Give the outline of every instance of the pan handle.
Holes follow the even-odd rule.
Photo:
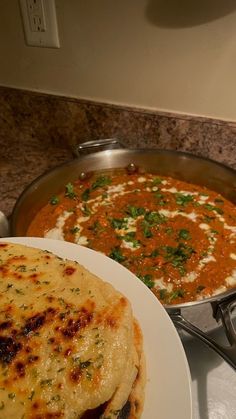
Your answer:
[[[232,321],[231,313],[236,305],[236,294],[219,302],[212,303],[213,309],[213,314],[217,321],[221,318],[223,327],[229,343],[229,345],[221,345],[211,338],[205,333],[200,329],[185,319],[181,313],[181,309],[168,310],[170,316],[172,320],[176,327],[181,329],[185,331],[191,335],[199,339],[216,352],[236,371],[236,333]]]
[[[73,148],[73,152],[76,157],[92,152],[103,150],[112,149],[124,148],[124,146],[121,141],[115,138],[110,138],[108,139],[103,139],[88,141],[78,144],[76,144]]]

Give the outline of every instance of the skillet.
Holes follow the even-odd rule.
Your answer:
[[[219,193],[232,202],[236,204],[236,171],[220,163],[183,152],[154,149],[125,149],[121,143],[115,139],[108,139],[88,142],[78,145],[74,149],[74,154],[78,157],[73,160],[61,165],[39,177],[28,186],[19,197],[14,207],[10,222],[11,236],[25,236],[30,222],[37,212],[49,199],[57,189],[59,184],[65,184],[74,180],[88,172],[99,170],[128,167],[131,171],[137,168],[204,186]],[[236,289],[234,288],[223,293],[204,299],[176,305],[165,306],[176,327],[201,340],[215,351],[236,370],[236,335],[231,314],[236,306]],[[221,345],[210,337],[209,332],[221,323],[228,341],[228,345]]]

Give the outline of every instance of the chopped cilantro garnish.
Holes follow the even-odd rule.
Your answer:
[[[158,201],[159,204],[162,205],[166,202],[163,200],[164,196],[162,193],[158,192],[156,192],[154,196],[155,196],[155,197]]]
[[[160,300],[165,300],[165,299],[167,295],[167,289],[165,288],[163,288],[159,290],[159,296]]]
[[[81,196],[81,199],[84,201],[88,201],[90,196],[90,189],[88,188],[84,190]]]
[[[211,211],[215,210],[216,207],[215,206],[208,203],[206,203],[205,205],[204,203],[204,208],[210,211]]]
[[[22,289],[15,289],[16,293],[19,294],[24,295],[24,291],[23,293]]]
[[[144,233],[145,238],[149,238],[153,237],[153,234],[151,230],[151,227],[155,226],[166,222],[166,217],[158,212],[159,211],[151,211],[145,213],[144,219],[142,223],[143,235]]]
[[[133,218],[137,218],[138,216],[146,214],[145,213],[145,209],[141,207],[137,207],[130,205],[127,208],[127,214]]]
[[[61,398],[59,394],[54,395],[56,396],[52,396],[51,400],[58,401],[61,399]]]
[[[153,282],[152,277],[150,274],[145,274],[147,275],[138,275],[138,278],[149,288],[153,288],[154,284],[154,280]]]
[[[91,361],[87,360],[88,361],[80,362],[80,364],[79,364],[81,369],[87,368],[87,367],[91,365]]]
[[[165,252],[164,257],[168,262],[172,264],[172,266],[178,269],[181,275],[185,275],[185,269],[184,265],[186,262],[191,256],[195,251],[192,247],[188,246],[183,243],[179,243],[177,247],[165,246],[163,248]]]
[[[167,293],[167,289],[160,289],[159,292],[159,297],[162,301],[163,300],[166,298]]]
[[[159,251],[156,249],[155,249],[151,252],[150,257],[154,257],[153,258],[158,256],[159,255]]]
[[[44,379],[46,380],[41,380],[40,383],[41,388],[42,387],[52,385],[52,379]]]
[[[109,257],[118,262],[123,262],[125,260],[125,256],[121,253],[121,251],[118,247],[114,247],[116,248],[113,248],[109,256]]]
[[[143,233],[145,238],[149,238],[153,237],[153,234],[150,228],[150,224],[146,221],[144,220],[142,223]]]
[[[159,177],[155,177],[153,180],[153,185],[157,185],[162,183],[162,179]]]
[[[78,295],[80,292],[80,288],[70,288],[70,291]]]
[[[83,192],[81,196],[81,199],[84,201],[88,201],[90,196],[90,194],[92,191],[104,186],[109,185],[111,182],[111,178],[107,176],[99,176],[91,186],[90,188],[86,188]]]
[[[184,266],[180,264],[179,263],[177,267],[179,272],[181,276],[184,276],[186,274],[186,270]],[[174,263],[173,266],[175,266]]]
[[[133,241],[131,240],[135,239],[135,232],[133,231],[131,232],[129,232],[123,236],[123,239],[128,242],[129,241]]]
[[[149,226],[153,226],[157,224],[161,224],[166,222],[166,217],[162,214],[156,211],[146,212],[144,219],[151,225]]]
[[[210,211],[214,211],[218,213],[218,214],[222,214],[225,212],[220,208],[216,207],[213,205],[206,203],[208,204],[204,204],[204,208]]]
[[[126,234],[121,238],[127,242],[131,242],[135,248],[139,246],[140,245],[140,241],[135,238],[135,232],[130,232]]]
[[[66,189],[65,194],[65,196],[71,199],[75,198],[76,196],[76,194],[75,194],[73,185],[70,183],[68,183],[65,188]]]
[[[70,232],[73,234],[75,234],[80,231],[79,227],[74,227],[70,229]]]
[[[175,299],[179,297],[182,298],[184,297],[184,290],[180,289],[178,289],[176,290],[170,294],[169,298],[169,302],[170,302]]]
[[[111,178],[107,176],[102,176],[98,177],[92,185],[91,188],[91,190],[95,190],[95,189],[108,185],[112,184],[111,183]]]
[[[86,203],[83,205],[82,211],[85,216],[87,216],[91,215],[91,211]]]
[[[126,228],[127,226],[127,219],[120,219],[112,218],[114,219],[110,219],[111,226],[115,229],[119,229]]]
[[[50,204],[53,205],[57,205],[59,202],[59,198],[57,196],[53,196],[50,200]]]
[[[26,272],[27,270],[26,265],[18,265],[15,270],[22,272]]]
[[[187,195],[179,193],[177,193],[175,194],[176,200],[176,202],[178,205],[185,206],[189,203],[193,201],[193,195],[189,194]]]
[[[89,228],[90,231],[91,229],[94,233],[98,234],[97,233],[104,231],[104,227],[102,227],[102,226],[99,221],[100,220],[96,220]]]
[[[186,229],[180,229],[178,234],[178,238],[180,239],[187,240],[191,239],[191,237],[190,232]]]
[[[167,227],[165,230],[166,234],[171,235],[172,235],[173,231],[173,228],[171,227]]]
[[[207,223],[208,223],[215,219],[215,217],[213,216],[204,215],[204,217],[203,221]]]

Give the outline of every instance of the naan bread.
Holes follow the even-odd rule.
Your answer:
[[[130,303],[122,294],[75,262],[64,260],[48,252],[16,244],[0,243],[0,418],[4,419],[89,418],[113,419],[119,417],[123,407],[129,398],[130,408],[125,418],[139,418],[142,410],[138,408],[134,416],[135,399],[143,403],[143,386],[138,385],[138,378],[144,374],[141,338],[137,339],[137,326],[134,321]]]
[[[138,371],[129,393],[128,389],[126,395],[129,394],[129,398],[119,413],[118,419],[136,419],[140,418],[143,410],[144,400],[144,391],[146,380],[146,370],[145,359],[143,351],[143,344],[142,333],[137,321],[135,319],[133,323],[134,329],[134,343],[138,358]],[[105,412],[106,414],[105,418],[109,418],[110,411],[112,410],[110,404],[113,405],[113,398],[110,403],[109,403]],[[130,383],[128,379],[125,379],[125,384],[126,386]]]

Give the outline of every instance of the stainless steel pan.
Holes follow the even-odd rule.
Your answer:
[[[96,170],[127,167],[131,170],[137,166],[142,169],[163,175],[167,175],[175,178],[205,186],[220,193],[226,198],[236,204],[236,171],[216,162],[181,152],[154,149],[150,150],[138,149],[122,149],[120,145],[115,139],[84,143],[78,146],[74,153],[79,157],[52,170],[38,178],[27,187],[16,202],[10,221],[11,235],[16,236],[25,236],[28,225],[37,212],[49,199],[55,193],[68,182],[74,180],[85,173]],[[177,327],[200,339],[222,356],[232,367],[236,370],[236,335],[232,320],[232,312],[236,306],[236,288],[227,292],[204,300],[172,306],[165,306],[176,327]],[[211,338],[208,333],[209,329],[214,328],[212,319],[221,320],[228,342],[227,346],[220,345]],[[92,154],[82,155],[85,153],[92,150]],[[96,151],[102,147],[104,151]],[[205,315],[204,322],[201,320]]]

